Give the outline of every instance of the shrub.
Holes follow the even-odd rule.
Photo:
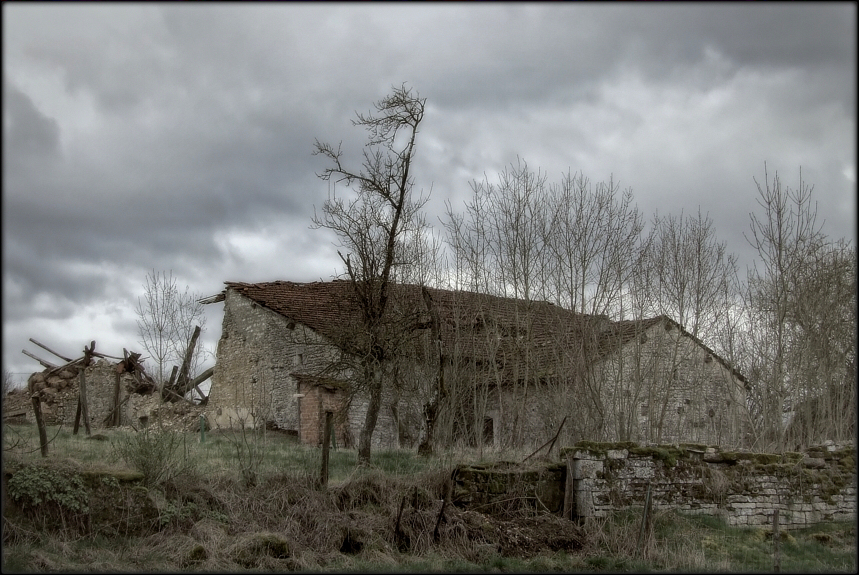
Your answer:
[[[140,431],[122,436],[112,441],[112,448],[116,455],[128,465],[143,475],[143,483],[148,487],[155,486],[192,470],[195,464],[194,459],[189,456],[185,442],[185,434],[164,430],[153,430],[147,427]]]
[[[71,525],[85,526],[85,518],[89,511],[89,496],[81,476],[64,469],[57,469],[34,465],[21,467],[8,479],[7,487],[10,498],[21,507],[22,512],[31,517],[44,528],[58,518],[64,530]]]

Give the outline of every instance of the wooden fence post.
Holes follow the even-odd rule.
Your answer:
[[[80,421],[81,417],[81,406],[80,395],[77,402],[75,420],[74,419],[73,435],[77,435],[79,428]]]
[[[91,436],[90,420],[88,414],[88,407],[86,391],[86,382],[85,371],[91,360],[91,355],[95,347],[95,341],[92,341],[90,349],[85,346],[84,351],[84,359],[82,364],[82,368],[80,372],[80,398],[81,412],[85,428],[85,432],[87,436]]]
[[[41,401],[37,394],[33,394],[31,398],[40,439],[40,448],[42,457],[47,457],[48,453],[48,443],[45,425],[40,406]]]
[[[112,424],[115,427],[119,426],[121,422],[120,409],[120,382],[121,376],[119,371],[115,371],[115,382],[114,391],[113,408],[114,410]]]
[[[643,510],[642,520],[636,551],[636,556],[641,556],[642,550],[642,543],[644,540],[646,534],[649,543],[651,523],[650,518],[651,496],[651,484],[648,480],[646,495]],[[645,543],[645,551],[647,548],[647,543]]]
[[[333,415],[332,411],[325,411],[325,420],[323,436],[322,466],[321,477],[321,484],[323,488],[327,488],[329,465],[329,448],[331,440],[331,431]]]
[[[774,510],[773,519],[773,529],[774,551],[774,566],[773,570],[777,573],[780,572],[780,559],[779,540],[780,536],[779,531],[779,510],[777,506]]]
[[[573,513],[574,499],[573,455],[573,451],[568,451],[566,455],[567,468],[566,469],[566,477],[563,510],[563,517],[567,519],[572,520]]]

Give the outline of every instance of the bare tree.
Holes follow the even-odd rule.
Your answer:
[[[856,413],[856,265],[855,248],[843,240],[832,244],[828,243],[809,257],[806,266],[798,272],[789,301],[787,321],[790,327],[789,353],[797,358],[791,378],[799,382],[801,387],[792,390],[790,421],[785,431],[788,444],[791,448],[804,447],[828,440],[845,441],[855,437]]]
[[[583,314],[599,315],[618,314],[622,308],[622,297],[634,270],[641,244],[640,236],[644,226],[641,214],[632,201],[632,191],[628,188],[621,192],[618,184],[611,177],[608,182],[600,182],[594,187],[584,175],[567,173],[557,185],[552,186],[552,222],[546,244],[553,255],[556,266],[554,273],[558,303]]]
[[[730,312],[737,298],[737,271],[736,256],[727,252],[725,243],[717,240],[711,219],[699,211],[697,216],[654,216],[650,235],[646,242],[634,276],[634,314],[640,318],[664,315],[679,323],[687,332],[717,350],[725,342],[716,335],[728,332],[735,320]],[[668,418],[681,423],[713,408],[713,420],[718,413],[719,422],[727,418],[725,402],[698,394],[681,393],[680,389],[704,389],[704,381],[712,376],[709,370],[688,356],[696,350],[687,346],[684,338],[663,338],[658,352],[663,359],[664,375],[657,377],[633,378],[633,383],[649,382],[646,390],[634,385],[630,392],[632,396],[638,395],[647,407],[643,415],[648,422],[644,439],[661,442],[663,432],[668,432]],[[640,357],[641,352],[652,353],[652,345],[637,346],[636,360],[644,374],[657,366],[650,358]],[[692,439],[710,429],[696,420],[695,427],[684,432]],[[735,389],[723,389],[722,396],[735,396]],[[677,407],[683,410],[679,417],[674,417]],[[683,373],[679,380],[675,377],[676,369]],[[732,380],[725,380],[726,385],[733,385]],[[675,403],[686,401],[690,402],[680,406]]]
[[[138,332],[141,344],[153,360],[156,372],[152,374],[161,391],[169,379],[171,367],[182,363],[189,341],[198,325],[204,333],[206,320],[202,304],[198,301],[201,296],[191,292],[188,286],[181,292],[172,271],[160,272],[153,270],[146,277],[144,285],[144,297],[139,299],[136,308]],[[195,348],[190,367],[191,378],[195,375],[207,352],[201,345]]]
[[[369,402],[364,423],[359,437],[358,456],[360,462],[369,462],[372,438],[381,405],[383,388],[397,338],[389,312],[389,291],[396,266],[409,264],[398,256],[398,247],[408,235],[421,233],[424,222],[419,212],[427,199],[413,196],[414,179],[411,171],[416,148],[416,139],[424,114],[425,101],[404,84],[393,88],[392,93],[374,104],[376,114],[358,114],[352,125],[364,127],[369,133],[361,168],[356,171],[343,166],[341,148],[316,141],[314,154],[321,155],[334,164],[319,174],[320,179],[353,188],[354,196],[348,200],[338,197],[334,188],[322,208],[322,215],[314,214],[313,227],[333,230],[346,253],[338,252],[346,268],[345,276],[351,284],[361,318],[361,337],[351,337],[350,351],[361,361],[355,385],[367,393]]]
[[[754,411],[755,441],[762,447],[779,451],[785,448],[785,419],[809,387],[809,382],[802,380],[800,373],[806,350],[793,344],[800,342],[799,325],[793,320],[797,315],[798,305],[807,294],[799,298],[796,289],[814,266],[815,261],[828,242],[817,222],[817,209],[811,198],[813,189],[803,181],[801,169],[798,188],[783,186],[777,172],[770,182],[765,164],[764,187],[755,179],[762,215],[752,213],[749,242],[756,250],[758,258],[748,273],[746,291],[748,363],[746,369],[752,380],[750,403]]]
[[[514,325],[506,326],[522,332],[515,337],[515,357],[504,376],[512,378],[509,382],[513,394],[519,398],[517,408],[499,401],[497,420],[502,420],[505,431],[511,433],[510,444],[518,444],[525,428],[527,406],[532,399],[531,382],[555,385],[559,397],[577,395],[578,407],[587,406],[588,415],[583,419],[579,408],[576,421],[567,429],[575,430],[594,429],[591,420],[604,420],[601,383],[585,373],[584,357],[594,349],[595,337],[571,338],[568,332],[559,332],[557,346],[565,352],[554,359],[556,366],[541,365],[545,357],[536,362],[536,343],[533,339],[533,306],[529,302],[552,301],[567,310],[559,310],[559,319],[571,309],[581,314],[600,315],[623,312],[622,300],[628,289],[639,253],[643,223],[629,189],[619,194],[619,186],[612,180],[593,187],[583,175],[565,175],[559,183],[547,184],[547,177],[521,161],[500,173],[497,184],[488,180],[472,183],[473,197],[467,202],[465,215],[455,214],[449,204],[446,226],[454,258],[455,276],[473,291],[523,299],[526,305],[517,309]],[[577,381],[548,374],[580,373]],[[593,335],[601,322],[595,318],[588,333]],[[557,424],[563,417],[549,418]]]
[[[12,375],[9,371],[3,370],[2,391],[2,396],[4,397],[13,389],[14,385]]]
[[[648,312],[657,315],[667,315],[679,323],[694,336],[701,338],[715,332],[718,324],[726,319],[725,293],[730,301],[734,294],[730,293],[736,284],[732,281],[737,272],[737,260],[735,255],[727,252],[726,243],[717,241],[712,220],[707,216],[702,216],[700,209],[696,217],[680,215],[654,216],[651,239],[641,263],[648,277],[642,288],[650,299]]]

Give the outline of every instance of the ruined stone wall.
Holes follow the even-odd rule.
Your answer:
[[[675,446],[640,446],[630,443],[586,443],[577,446],[560,450],[566,464],[548,463],[526,466],[509,463],[457,468],[454,478],[454,502],[464,508],[506,510],[528,508],[536,511],[563,512],[566,496],[570,497],[571,518],[604,517],[614,511],[630,507],[643,507],[649,494],[652,508],[723,517],[729,525],[742,526],[772,525],[775,508],[779,510],[779,525],[785,528],[797,528],[828,521],[856,521],[856,446],[828,445],[810,449],[804,453],[764,454],[723,451],[717,448],[697,445]]]
[[[399,432],[390,407],[395,398],[386,390],[383,395],[375,429],[370,445],[375,449],[400,449]],[[363,428],[369,403],[367,396],[361,393],[355,393],[350,399],[348,413],[348,425],[351,437],[354,443],[354,447],[358,446],[361,429]]]
[[[289,323],[284,317],[231,290],[227,290],[221,338],[218,345],[217,361],[213,375],[209,401],[209,410],[214,425],[230,425],[230,419],[260,425],[271,422],[280,429],[298,432],[297,382],[291,374],[295,372],[311,373],[329,364],[334,357],[332,348],[312,331],[300,324]]]
[[[736,447],[742,446],[744,439],[744,421],[745,391],[740,381],[716,358],[670,323],[660,323],[647,330],[641,338],[624,346],[622,353],[613,354],[596,366],[595,380],[602,393],[601,400],[607,413],[602,441],[632,441],[654,443],[691,442]]]
[[[452,502],[457,506],[484,513],[504,513],[515,514],[527,511],[538,513],[546,512],[559,514],[563,511],[566,464],[533,465],[525,466],[512,462],[500,462],[495,464],[463,466],[457,468],[453,476]]]
[[[575,493],[575,511],[578,516],[603,516],[615,509],[632,505],[643,505],[649,488],[653,507],[723,516],[730,525],[748,526],[772,524],[774,509],[779,508],[779,523],[786,527],[800,527],[825,521],[856,519],[856,489],[855,446],[841,447],[833,445],[811,449],[804,453],[764,454],[729,452],[706,446],[672,447],[647,447],[597,444],[588,448],[573,448],[569,450],[573,465],[573,482]]]
[[[28,389],[33,392],[24,391],[28,396],[32,393],[37,393],[41,401],[41,411],[46,425],[64,425],[73,426],[76,414],[79,392],[80,373],[77,367],[71,366],[49,376],[46,370],[32,374],[28,381]],[[99,359],[86,368],[85,375],[86,381],[88,414],[91,428],[103,428],[105,420],[113,407],[116,378],[115,364],[111,363],[104,359]],[[126,400],[121,409],[121,425],[128,425],[129,419],[128,385],[133,385],[133,376],[124,372],[120,377],[120,401]],[[28,402],[25,409],[27,421],[33,419],[32,406]]]
[[[305,325],[297,323],[254,302],[249,298],[228,289],[224,303],[224,318],[207,410],[207,418],[214,427],[226,427],[238,424],[249,426],[272,424],[277,428],[298,433],[302,425],[322,425],[322,422],[299,421],[299,395],[298,382],[292,374],[299,373],[317,376],[327,373],[328,368],[339,359],[340,353],[330,342]],[[390,410],[391,399],[385,396],[372,441],[373,448],[390,448],[398,446],[397,428]],[[356,444],[366,415],[367,399],[363,394],[357,393],[349,399],[348,434]],[[308,441],[316,445],[315,437]]]

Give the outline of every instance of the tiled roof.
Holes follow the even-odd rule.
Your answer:
[[[443,351],[449,357],[471,358],[479,363],[494,364],[507,373],[527,357],[530,366],[567,365],[567,369],[588,358],[612,353],[655,325],[668,322],[700,345],[744,382],[743,376],[700,341],[667,316],[611,322],[604,317],[580,314],[545,301],[530,301],[465,291],[427,288],[439,315]],[[285,281],[255,283],[225,282],[226,291],[200,301],[207,303],[223,301],[227,290],[232,290],[293,321],[303,324],[340,345],[348,345],[361,329],[361,315],[351,283],[342,279],[328,282],[300,283]],[[422,341],[426,342],[430,332],[430,317],[419,286],[411,284],[390,284],[389,296],[391,317],[414,328],[411,333],[427,336]],[[421,355],[420,345],[406,352]]]
[[[479,362],[494,361],[502,365],[507,364],[527,348],[534,365],[559,353],[573,354],[581,351],[584,330],[595,322],[605,319],[578,314],[547,302],[521,300],[471,292],[427,288],[439,315],[441,336],[445,353],[471,357]],[[342,340],[344,334],[360,328],[360,313],[350,281],[337,280],[329,282],[300,283],[285,281],[256,283],[224,282],[228,288],[281,315],[309,327],[336,342]],[[417,329],[429,335],[430,317],[423,299],[420,286],[409,284],[391,284],[389,295],[391,308],[398,319],[408,318]],[[223,301],[226,292],[206,299],[205,303]]]
[[[671,328],[677,328],[682,335],[691,339],[742,382],[746,384],[746,378],[727,361],[710,348],[699,339],[687,331],[678,323],[666,315],[662,315],[639,320],[624,320],[612,322],[607,329],[600,334],[599,351],[600,356],[607,355],[630,342],[654,326],[661,324]]]

